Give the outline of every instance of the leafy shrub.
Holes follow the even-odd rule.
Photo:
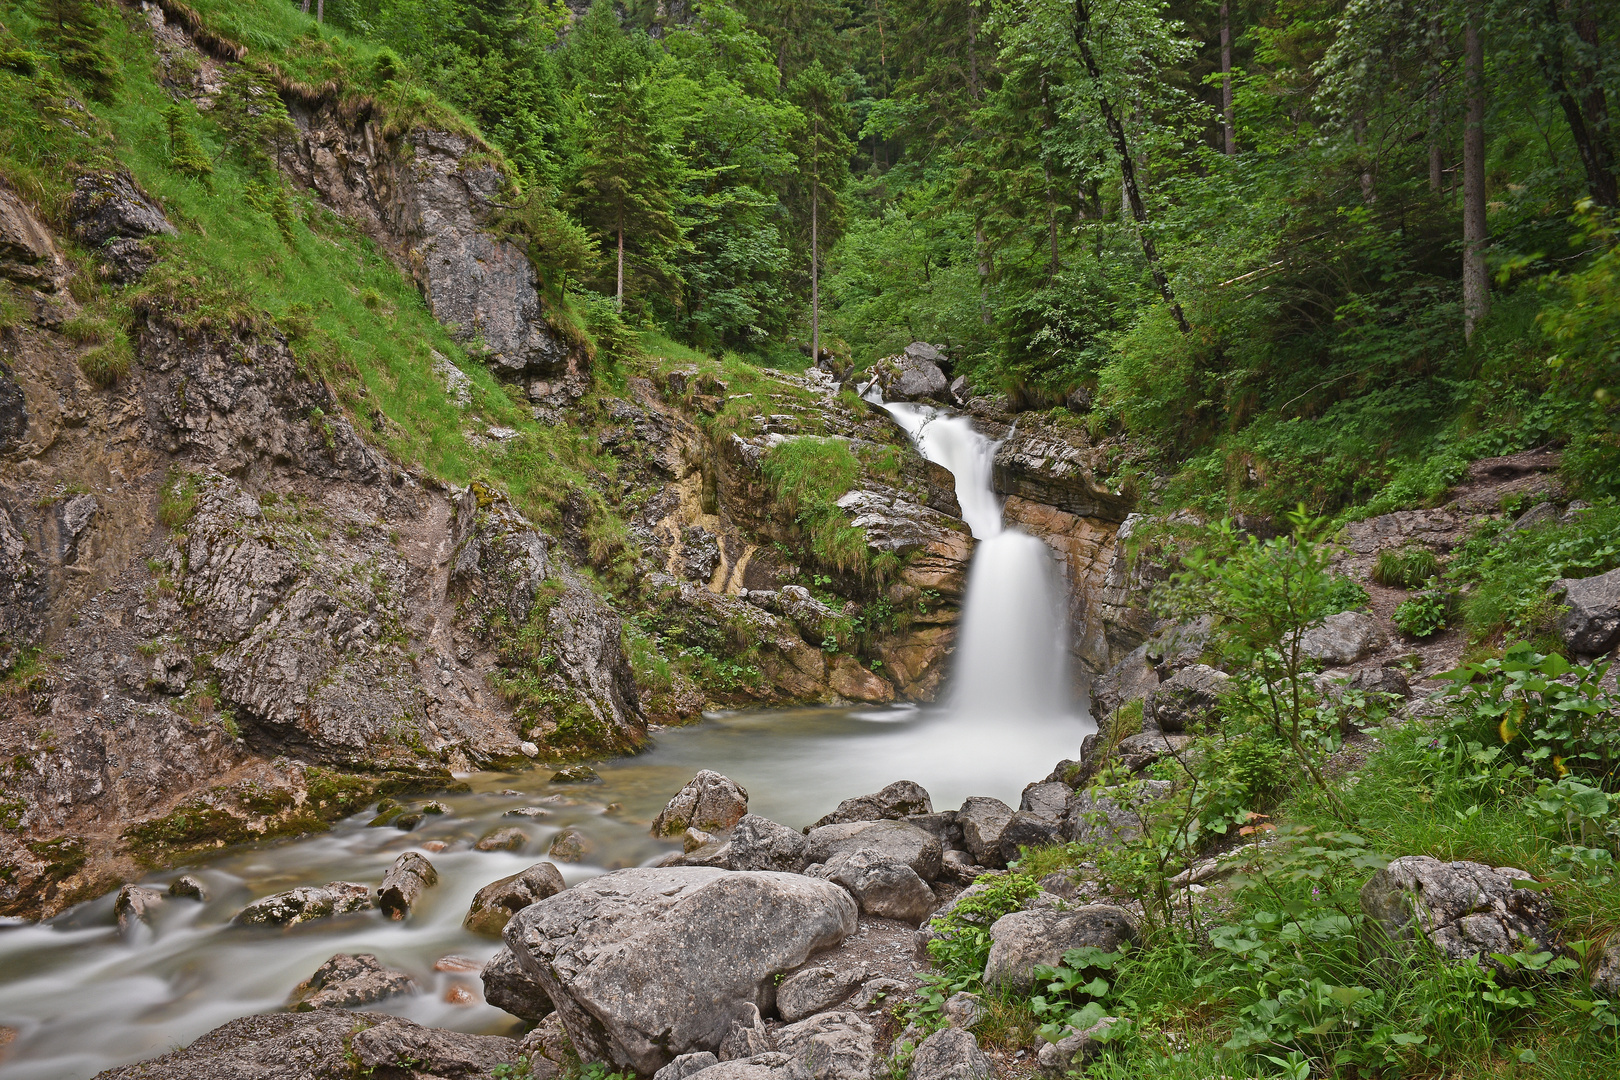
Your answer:
[[[1409,546],[1398,550],[1382,549],[1378,552],[1372,574],[1373,580],[1381,585],[1406,589],[1416,588],[1429,579],[1439,576],[1441,568],[1439,560],[1433,552],[1423,546]]]
[[[1431,577],[1428,589],[1398,605],[1393,614],[1393,621],[1402,632],[1417,638],[1426,638],[1446,628],[1451,606],[1451,594],[1449,590],[1441,587]]]
[[[199,144],[188,122],[187,113],[179,103],[173,103],[163,113],[169,144],[171,166],[179,173],[205,182],[213,172],[212,163]]]
[[[1369,595],[1363,587],[1345,575],[1334,575],[1332,579],[1324,605],[1332,614],[1359,609],[1369,602]]]

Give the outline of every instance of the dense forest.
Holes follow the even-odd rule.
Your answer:
[[[595,291],[690,344],[788,364],[815,344],[837,363],[863,365],[917,338],[938,343],[975,386],[1085,417],[1095,435],[1120,434],[1119,481],[1175,475],[1168,495],[1273,511],[1302,501],[1317,511],[1397,505],[1441,491],[1470,457],[1572,439],[1566,470],[1588,492],[1612,488],[1616,461],[1614,205],[1616,153],[1607,102],[1620,87],[1617,12],[1586,0],[1475,3],[1312,0],[1261,2],[801,0],[575,6],[508,0],[331,0],[323,18],[383,46],[388,78],[429,88],[470,116],[507,157],[522,192],[510,216],[555,290]]]

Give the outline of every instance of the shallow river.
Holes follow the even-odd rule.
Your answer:
[[[297,841],[224,851],[204,862],[151,876],[146,883],[161,886],[187,870],[203,880],[211,896],[206,903],[171,898],[162,908],[155,930],[125,942],[115,932],[110,895],[71,910],[47,924],[0,926],[0,1024],[16,1033],[0,1051],[0,1076],[22,1080],[85,1078],[106,1067],[163,1053],[234,1017],[281,1008],[293,988],[336,952],[374,952],[386,965],[410,972],[421,991],[382,1008],[426,1024],[479,1032],[516,1033],[522,1025],[507,1014],[483,1004],[476,971],[435,970],[447,955],[483,962],[500,943],[462,931],[461,921],[477,889],[540,860],[558,829],[575,824],[593,845],[584,862],[560,867],[570,884],[611,869],[650,863],[675,847],[648,836],[648,825],[667,799],[702,767],[722,772],[747,787],[752,811],[800,828],[848,797],[871,792],[898,778],[919,781],[931,792],[936,809],[956,808],[967,795],[994,795],[1015,806],[1024,784],[1044,777],[1058,759],[1075,757],[1092,724],[1082,717],[1004,719],[898,706],[892,709],[763,711],[710,717],[696,726],[662,731],[649,753],[600,765],[602,784],[552,785],[547,771],[474,774],[471,793],[441,797],[452,813],[426,819],[414,832],[367,827],[368,813],[340,822],[328,833]],[[391,924],[374,911],[321,921],[286,931],[226,927],[229,917],[253,899],[302,885],[347,879],[375,885],[398,854],[433,839],[449,846],[429,856],[441,875],[405,922]],[[491,829],[511,824],[531,837],[522,852],[478,852],[471,844]],[[504,816],[511,809],[537,806],[548,811],[542,818]],[[458,986],[470,989],[473,1004],[451,1004]]]

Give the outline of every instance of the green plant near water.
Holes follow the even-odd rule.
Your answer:
[[[813,555],[824,567],[860,577],[869,571],[872,562],[864,531],[851,525],[846,513],[835,504],[840,497],[855,487],[861,476],[861,465],[845,441],[827,438],[802,438],[778,444],[767,453],[760,466],[776,497],[802,530]]]

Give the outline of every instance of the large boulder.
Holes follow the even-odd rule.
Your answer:
[[[759,815],[747,814],[737,821],[727,846],[727,866],[734,870],[767,870],[795,873],[801,872],[807,864],[805,837],[795,830]]]
[[[1620,567],[1600,575],[1579,579],[1560,579],[1555,586],[1568,610],[1560,621],[1560,630],[1566,645],[1572,653],[1582,656],[1597,656],[1608,652],[1620,643]]]
[[[747,812],[748,796],[746,790],[725,776],[710,770],[702,770],[669,801],[654,821],[652,831],[655,836],[678,836],[691,827],[710,833],[730,830]]]
[[[813,828],[805,835],[805,858],[812,863],[828,863],[837,855],[864,851],[880,856],[883,861],[909,866],[922,880],[933,880],[940,872],[942,849],[938,839],[925,830],[907,822],[895,821],[859,821]]]
[[[844,823],[906,818],[915,815],[928,815],[933,813],[931,798],[926,790],[913,781],[901,780],[888,785],[879,792],[844,800],[835,810],[813,823],[812,828]]]
[[[769,1009],[776,975],[797,968],[815,952],[838,944],[856,928],[857,908],[849,893],[833,883],[790,874],[691,867],[621,869],[583,883],[522,910],[506,927],[505,940],[520,963],[535,976],[556,1006],[576,1048],[584,1059],[606,1061],[650,1075],[680,1053],[717,1049],[743,1004]]]
[[[361,883],[337,881],[318,886],[301,887],[255,901],[237,913],[231,922],[238,925],[269,925],[292,926],[315,919],[371,909],[371,888]]]
[[[1224,673],[1202,664],[1197,664],[1179,671],[1145,696],[1143,704],[1143,724],[1145,730],[1154,729],[1166,733],[1182,733],[1192,730],[1209,729],[1219,717],[1219,705],[1228,689],[1230,677]]]
[[[1140,837],[1143,833],[1144,822],[1151,819],[1153,804],[1168,795],[1174,786],[1168,781],[1139,781],[1130,784],[1101,789],[1086,789],[1075,793],[1070,800],[1065,819],[1065,836],[1068,841],[1085,844],[1118,845]]]
[[[1061,842],[1068,801],[1072,794],[1068,785],[1059,781],[1045,781],[1026,786],[1018,809],[1001,832],[999,850],[1003,860],[1009,864],[1019,858],[1021,849],[1048,846]]]
[[[1495,967],[1504,977],[1514,974],[1488,958],[1491,953],[1513,953],[1526,938],[1542,949],[1559,949],[1551,924],[1553,913],[1549,901],[1536,890],[1515,887],[1514,882],[1533,880],[1527,872],[1511,867],[1492,867],[1471,861],[1443,862],[1429,856],[1408,856],[1396,859],[1370,879],[1360,890],[1360,903],[1370,922],[1366,943],[1370,953],[1387,953],[1387,943],[1404,948],[1421,934],[1449,961],[1469,960]]]
[[[784,979],[777,989],[776,1002],[778,1012],[784,1021],[792,1023],[828,1009],[846,999],[867,977],[863,969],[845,969],[827,966],[815,966],[798,971]]]
[[[779,1029],[776,1033],[777,1050],[804,1066],[813,1080],[872,1080],[876,1054],[873,1027],[856,1012],[840,1011],[822,1013]]]
[[[873,382],[887,401],[933,399],[946,403],[951,402],[948,380],[940,366],[946,357],[936,347],[922,342],[913,342],[901,353],[881,360],[872,368]]]
[[[412,993],[417,989],[409,974],[385,968],[374,954],[364,953],[355,955],[339,953],[331,957],[293,991],[291,1005],[298,1011],[307,1011],[319,1008],[348,1007],[370,1004],[393,996]]]
[[[936,898],[926,882],[908,865],[880,852],[861,849],[852,852],[842,851],[815,871],[816,876],[833,881],[847,889],[854,896],[863,912],[873,916],[919,924],[931,914],[937,905]]]
[[[67,205],[67,217],[75,236],[89,246],[99,246],[117,237],[136,239],[157,234],[176,235],[176,230],[163,213],[139,188],[128,173],[121,170],[85,173],[78,178]]]
[[[499,1036],[479,1035],[422,1026],[402,1018],[389,1018],[356,1034],[349,1040],[357,1074],[376,1080],[486,1080],[498,1066],[507,1065],[515,1074],[520,1063],[517,1040]]]
[[[1057,966],[1063,962],[1063,954],[1070,949],[1090,946],[1109,952],[1118,951],[1123,945],[1140,943],[1140,932],[1134,917],[1125,909],[1113,905],[1097,904],[1065,910],[1045,908],[1009,913],[990,926],[992,943],[984,974],[986,987],[1025,990],[1033,984],[1035,966]]]
[[[991,1062],[978,1046],[975,1036],[963,1028],[952,1026],[933,1033],[918,1046],[909,1066],[908,1080],[989,1080],[994,1071]]]
[[[566,885],[557,867],[549,862],[540,862],[517,874],[500,879],[480,889],[473,899],[463,923],[465,929],[476,933],[494,936],[500,935],[512,915],[533,903],[562,891]]]
[[[1388,645],[1388,636],[1373,618],[1360,612],[1348,611],[1329,616],[1318,626],[1306,631],[1301,638],[1300,645],[1302,654],[1331,666],[1352,665]]]
[[[529,968],[519,963],[510,948],[503,947],[482,968],[481,977],[486,1002],[531,1023],[538,1023],[554,1012],[555,1007],[551,998],[541,982]]]
[[[1005,861],[1001,854],[1001,837],[1014,814],[1013,809],[997,799],[986,797],[969,797],[957,812],[957,823],[961,829],[964,845],[977,864],[989,867],[1002,866]]]

